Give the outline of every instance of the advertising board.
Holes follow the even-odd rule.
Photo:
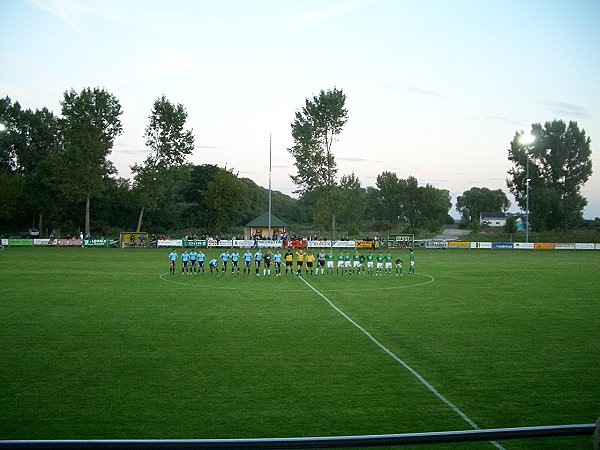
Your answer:
[[[281,248],[282,244],[282,242],[278,240],[258,240],[258,247],[261,248]]]
[[[283,247],[286,248],[307,248],[307,242],[303,240],[287,240],[283,242]]]
[[[575,243],[556,243],[555,245],[555,249],[558,250],[574,250],[575,248]]]
[[[447,249],[448,247],[448,242],[446,241],[429,241],[425,242],[425,248],[428,249]]]
[[[182,247],[184,242],[180,239],[166,239],[168,240],[159,239],[157,242],[157,247]]]
[[[121,248],[132,247],[130,248],[142,247],[146,247],[148,243],[148,232],[120,232],[120,244]]]
[[[339,240],[341,241],[332,241],[331,246],[333,248],[355,248],[355,241],[343,241]]]
[[[8,240],[10,248],[11,247],[29,247],[33,246],[33,240],[31,239],[10,239]]]
[[[534,249],[537,250],[554,250],[555,248],[555,244],[553,243],[535,243],[534,245]]]
[[[183,247],[187,247],[187,248],[191,247],[196,248],[203,248],[207,247],[207,241],[205,240],[196,239],[192,240],[183,240],[182,243]]]
[[[356,241],[356,248],[379,248],[379,242],[375,240],[360,240]]]
[[[75,238],[71,239],[59,239],[58,242],[58,246],[78,247],[82,246],[82,242],[80,238],[74,239]]]
[[[452,241],[448,242],[448,248],[467,249],[468,249],[471,247],[471,243],[469,242]]]
[[[513,248],[516,249],[533,250],[534,248],[534,243],[526,243],[516,242],[513,244]]]
[[[471,249],[491,249],[492,247],[492,242],[471,242]]]
[[[33,246],[56,246],[57,244],[57,240],[55,239],[33,239]]]
[[[251,248],[255,247],[255,241],[253,240],[234,240],[233,242],[233,246],[239,248]]]
[[[331,241],[329,240],[308,240],[307,243],[308,248],[327,248],[331,247]]]
[[[511,242],[492,242],[492,248],[497,249],[512,249],[513,247],[513,243]]]
[[[593,250],[595,249],[595,245],[592,243],[576,243],[575,245],[575,249],[578,250]]]
[[[414,234],[403,234],[401,235],[388,235],[387,247],[391,249],[414,248]]]
[[[89,239],[84,241],[84,246],[87,247],[107,247],[108,245],[108,240],[104,239]]]

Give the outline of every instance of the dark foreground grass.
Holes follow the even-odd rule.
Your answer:
[[[8,249],[0,252],[0,439],[207,438],[274,437],[395,433],[469,429],[468,424],[297,277],[168,275],[167,250],[75,249]],[[417,251],[417,276],[388,277],[304,277],[310,284],[421,375],[482,428],[595,422],[600,412],[600,325],[600,252],[478,251]],[[590,438],[502,443],[507,448],[588,448]],[[489,443],[468,446],[490,448]]]

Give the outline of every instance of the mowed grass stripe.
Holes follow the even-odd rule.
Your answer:
[[[264,288],[276,280],[253,277],[236,282],[263,287],[263,292],[226,294],[217,289],[198,289],[166,283],[157,277],[167,258],[161,252],[143,251],[138,253],[119,250],[89,251],[77,249],[10,249],[10,263],[3,259],[3,285],[18,286],[2,299],[2,312],[8,325],[1,330],[1,353],[5,362],[1,382],[3,438],[156,438],[286,436],[378,433],[438,429],[459,425],[441,405],[424,395],[423,387],[399,371],[310,293],[282,295]],[[19,260],[33,260],[36,268],[12,264]],[[297,279],[277,280],[297,287]],[[227,275],[218,282],[231,283]]]

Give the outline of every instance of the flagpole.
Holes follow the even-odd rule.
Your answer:
[[[269,151],[269,181],[268,204],[268,233],[269,239],[272,239],[271,225],[272,205],[271,187],[272,167],[272,149],[271,151],[272,143],[272,135],[270,132]]]

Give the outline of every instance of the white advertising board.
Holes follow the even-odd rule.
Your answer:
[[[310,240],[312,241],[307,241],[307,246],[310,248],[330,248],[331,246],[331,241],[329,240]]]
[[[471,242],[471,249],[492,249],[492,242]]]
[[[157,243],[157,247],[182,247],[184,242],[180,239],[174,240],[170,239],[168,240],[158,240]]]
[[[258,247],[261,248],[281,248],[282,246],[282,241],[276,240],[258,240]]]
[[[533,243],[526,243],[516,242],[513,244],[513,248],[515,249],[519,249],[532,250],[535,248],[535,244]]]
[[[575,248],[575,244],[573,243],[556,243],[555,246],[555,250],[574,250]]]
[[[235,240],[233,241],[233,245],[234,247],[243,248],[253,248],[255,243],[255,241],[253,240]]]
[[[331,247],[340,248],[355,248],[356,244],[356,242],[354,241],[332,241],[332,243]]]

